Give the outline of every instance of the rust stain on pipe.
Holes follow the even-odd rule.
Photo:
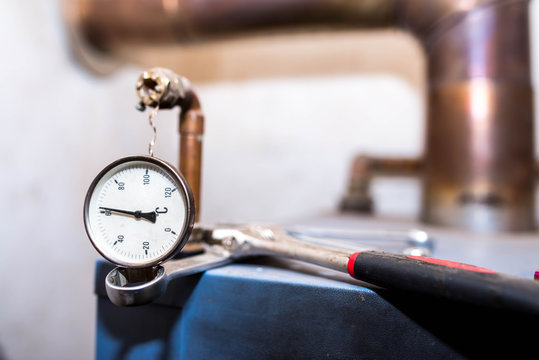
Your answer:
[[[324,28],[399,27],[412,33],[422,45],[427,59],[428,83],[428,118],[423,173],[423,196],[422,219],[429,223],[463,227],[479,231],[514,230],[531,230],[535,228],[534,199],[534,168],[533,107],[530,71],[529,30],[529,0],[523,0],[202,0],[79,0],[77,18],[83,37],[95,47],[108,51],[125,44],[163,43],[167,44],[233,37],[256,33]]]

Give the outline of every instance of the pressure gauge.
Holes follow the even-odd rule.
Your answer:
[[[182,249],[191,234],[195,216],[194,202],[192,192],[184,177],[176,171],[174,167],[159,159],[147,156],[131,156],[115,161],[100,172],[90,186],[84,203],[84,220],[87,233],[93,245],[102,256],[115,264],[129,268],[143,268],[155,266],[166,260]]]

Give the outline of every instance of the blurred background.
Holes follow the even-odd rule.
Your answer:
[[[333,212],[345,191],[352,159],[359,153],[381,156],[419,157],[423,151],[425,62],[419,45],[409,36],[399,31],[378,31],[280,35],[183,46],[169,56],[178,63],[157,63],[153,66],[170,66],[191,80],[200,97],[206,117],[201,219],[203,223],[253,220],[288,223]],[[61,3],[54,0],[31,0],[22,2],[8,1],[0,2],[1,76],[2,129],[0,133],[0,245],[0,359],[89,359],[94,357],[95,325],[95,298],[93,294],[93,265],[98,256],[85,235],[82,217],[83,200],[90,182],[105,165],[122,156],[146,153],[151,134],[146,115],[135,110],[137,99],[133,86],[143,68],[126,64],[105,75],[96,74],[75,57]],[[376,180],[373,190],[378,214],[393,217],[416,218],[420,204],[420,187],[415,179]],[[155,156],[177,164],[177,111],[162,111],[157,118],[158,134]],[[537,67],[538,5],[532,2],[532,29],[533,69]]]

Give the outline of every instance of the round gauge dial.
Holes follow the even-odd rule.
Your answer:
[[[145,156],[134,156],[117,160],[100,172],[91,185],[86,196],[84,208],[84,220],[87,233],[92,243],[99,253],[109,261],[122,266],[139,268],[157,265],[172,256],[184,246],[192,230],[195,212],[192,192],[184,178],[172,166],[161,160]]]

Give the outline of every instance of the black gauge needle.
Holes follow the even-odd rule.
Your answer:
[[[100,209],[123,214],[131,215],[138,219],[143,218],[153,223],[157,222],[156,221],[156,214],[154,211],[150,212],[143,212],[139,210],[135,211],[131,211],[116,209],[104,207],[99,207],[99,210]]]

